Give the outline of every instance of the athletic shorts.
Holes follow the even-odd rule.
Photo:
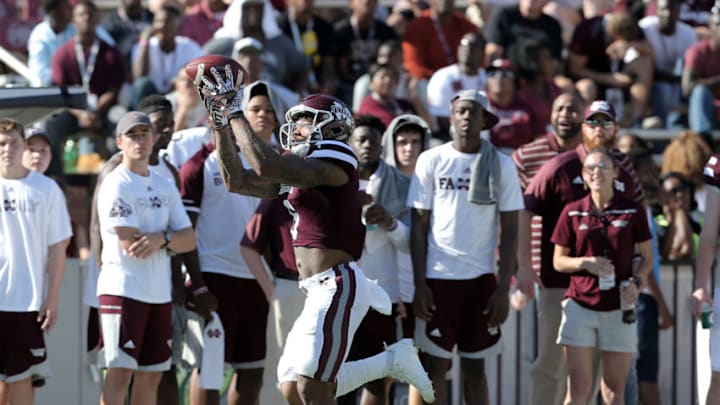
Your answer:
[[[371,307],[384,314],[391,314],[391,301],[383,289],[367,279],[364,274],[355,263],[343,263],[299,282],[299,286],[306,294],[305,305],[288,336],[285,348],[278,365],[278,382],[296,381],[299,374],[315,380],[333,382],[341,365],[345,360],[352,345],[353,336],[368,310]]]
[[[488,315],[483,313],[487,307],[490,296],[497,288],[496,276],[492,274],[486,274],[474,279],[460,280],[428,279],[427,284],[431,290],[436,308],[432,319],[427,321],[416,318],[415,340],[418,347],[421,351],[435,357],[450,359],[454,347],[457,346],[459,357],[478,359],[496,355],[503,350],[500,327],[489,327],[487,323]]]
[[[98,357],[98,368],[124,368],[141,371],[168,371],[171,365],[172,331],[172,303],[156,304],[151,304],[119,296],[99,295],[100,306],[99,311],[100,315],[101,333]]]
[[[637,323],[622,323],[622,310],[604,311],[597,311],[583,307],[571,299],[564,299],[562,303],[562,316],[557,343],[564,345],[582,347],[595,347],[602,351],[628,353],[635,353],[637,349]]]
[[[353,343],[347,359],[349,361],[358,360],[375,355],[384,351],[385,345],[390,345],[394,343],[398,340],[397,329],[395,318],[395,309],[393,305],[393,314],[389,315],[384,315],[373,310],[369,310],[362,321],[353,339]]]
[[[13,383],[29,378],[34,374],[47,374],[41,369],[47,369],[46,356],[46,348],[41,323],[37,322],[38,312],[8,312],[0,311],[0,381],[7,383]]]
[[[255,279],[245,279],[214,273],[203,273],[203,277],[211,293],[217,298],[218,304],[217,312],[225,332],[225,362],[235,369],[255,369],[264,367],[266,348],[266,330],[269,305],[262,289]],[[188,327],[183,360],[194,368],[199,368],[202,362],[203,334],[205,322],[195,311],[189,311],[188,318]]]

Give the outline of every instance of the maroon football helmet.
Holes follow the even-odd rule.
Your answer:
[[[284,149],[289,150],[296,145],[313,143],[325,139],[329,139],[345,141],[351,135],[354,128],[354,120],[351,112],[342,101],[334,97],[321,94],[313,94],[305,97],[295,106],[290,108],[285,115],[286,123],[281,127],[280,134],[281,143]],[[297,131],[302,132],[301,126],[306,128],[308,135],[303,139],[294,139],[293,133]]]

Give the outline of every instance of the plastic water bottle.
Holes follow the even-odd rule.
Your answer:
[[[73,173],[77,171],[77,164],[79,152],[77,142],[73,139],[67,139],[64,148],[63,160],[65,173]]]
[[[624,280],[621,284],[621,299],[622,319],[623,323],[630,324],[636,322],[636,312],[635,303],[626,303],[622,298],[622,294],[626,289],[630,287],[631,280]]]

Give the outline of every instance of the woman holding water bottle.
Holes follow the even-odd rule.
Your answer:
[[[602,366],[601,393],[605,404],[623,403],[625,385],[633,354],[637,349],[637,329],[635,324],[634,309],[639,289],[640,279],[652,270],[651,236],[645,209],[641,204],[615,195],[613,183],[619,173],[607,149],[597,148],[590,151],[583,162],[582,175],[585,187],[589,189],[589,195],[566,206],[557,223],[551,239],[555,245],[554,266],[557,271],[571,274],[571,281],[562,304],[563,313],[557,341],[564,346],[568,369],[568,391],[565,404],[588,404],[593,384],[593,351],[600,349]],[[636,252],[641,259],[639,265],[632,262]]]

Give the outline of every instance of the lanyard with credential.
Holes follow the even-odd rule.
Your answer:
[[[436,30],[439,41],[448,59],[448,65],[455,64],[455,55],[451,50],[449,44],[440,24],[438,20],[435,16],[432,16],[431,19],[433,22],[435,30]]]
[[[97,58],[99,51],[99,40],[95,39],[90,49],[88,59],[86,64],[84,53],[81,45],[76,39],[75,44],[75,48],[76,58],[82,82],[83,87],[88,93],[90,90],[90,80],[94,71]]]
[[[372,21],[368,31],[367,37],[364,41],[361,37],[359,28],[359,24],[356,16],[351,16],[350,21],[351,26],[353,30],[354,36],[356,41],[356,45],[359,49],[358,50],[359,55],[362,60],[363,68],[367,68],[369,64],[369,61],[373,55],[369,55],[372,53],[372,47],[370,42],[375,39],[375,23],[374,19]]]
[[[299,30],[299,28],[296,22],[291,20],[289,22],[294,43],[297,50],[305,55],[304,44],[303,46],[302,36]],[[314,18],[310,17],[303,32],[308,32],[313,30],[314,26]]]
[[[314,56],[306,54],[304,47],[302,35],[299,30],[298,24],[294,21],[290,20],[289,22],[294,43],[296,48],[298,52],[309,57],[309,61],[311,66],[308,77],[311,84],[317,84],[317,79],[313,70],[314,64],[312,58]],[[314,27],[314,19],[310,17],[303,32],[311,32]]]

